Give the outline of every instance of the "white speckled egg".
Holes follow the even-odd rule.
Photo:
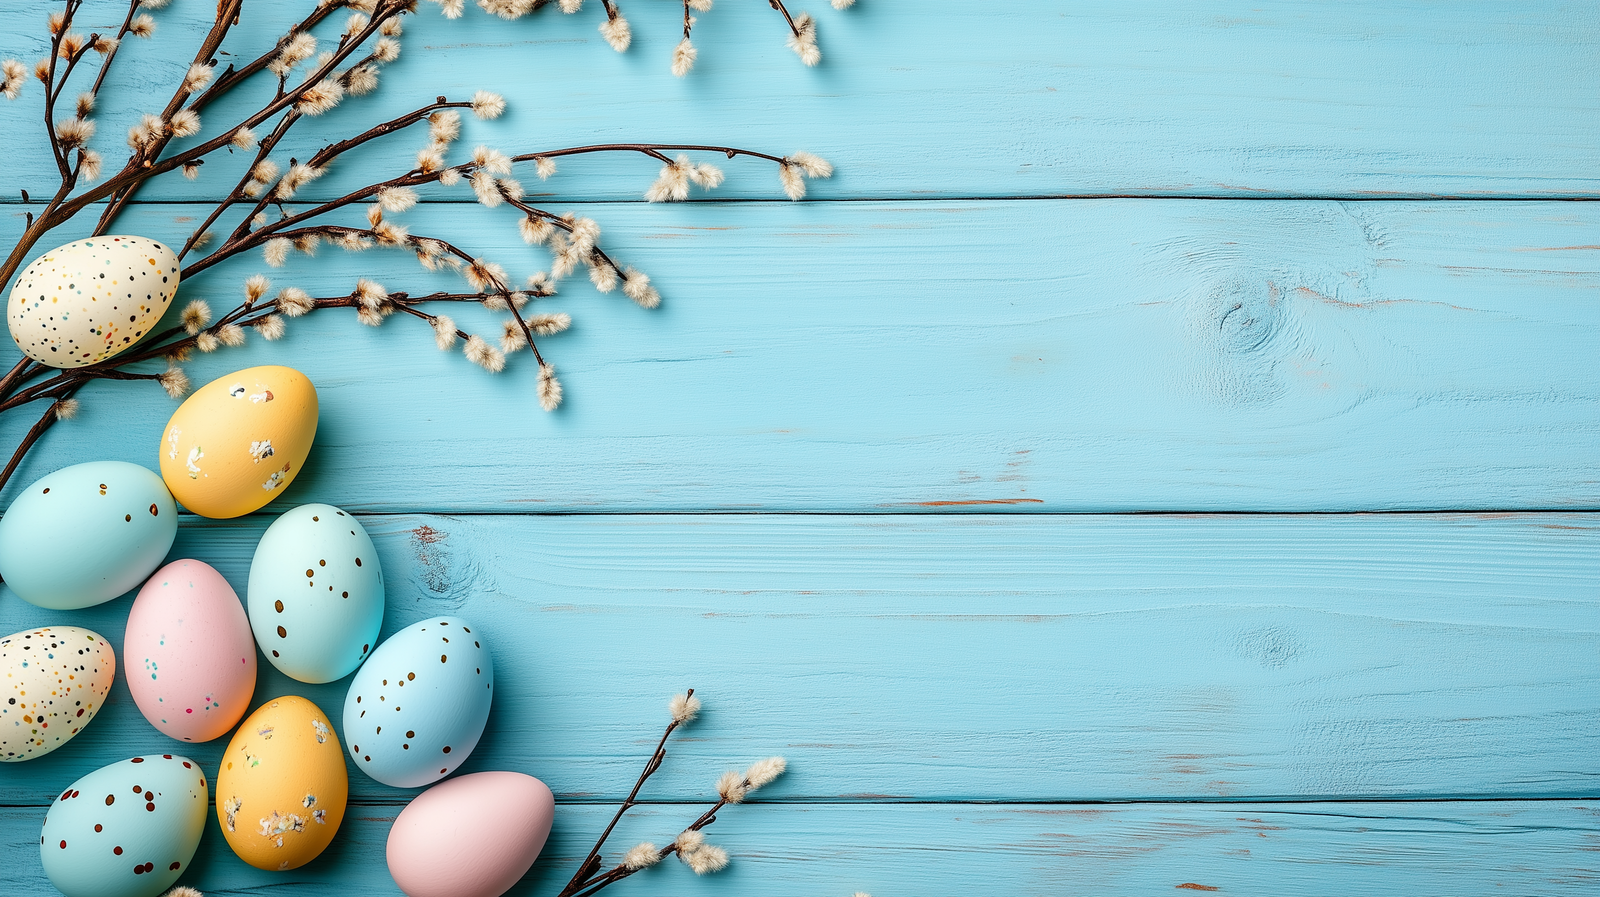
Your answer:
[[[0,638],[0,761],[11,762],[27,760],[51,752],[67,742],[92,720],[105,701],[115,674],[115,657],[111,645],[97,633],[78,627],[43,627]]]
[[[108,765],[79,779],[57,797],[47,813],[40,840],[41,861],[48,879],[67,897],[154,897],[169,888],[187,869],[204,832],[210,795],[200,765],[184,757],[167,754],[137,757]]]
[[[179,262],[173,251],[158,242],[136,236],[98,236],[76,241],[46,252],[21,272],[10,293],[7,314],[10,333],[25,355],[54,368],[75,368],[103,361],[130,347],[154,327],[170,305],[179,285]]]
[[[456,617],[435,617],[407,626],[383,642],[353,678],[344,706],[343,726],[348,748],[358,768],[380,782],[397,787],[419,787],[439,780],[461,765],[477,744],[487,721],[492,699],[493,669],[489,653],[468,622]]]
[[[24,488],[0,519],[0,578],[23,599],[41,607],[60,610],[82,608],[109,601],[138,586],[158,567],[175,540],[177,525],[176,505],[159,476],[140,466],[118,461],[99,461],[70,466],[50,473]]]
[[[327,504],[307,504],[284,513],[263,534],[252,561],[247,592],[247,611],[255,639],[272,664],[291,678],[312,684],[342,679],[362,663],[377,642],[385,607],[383,578],[374,545],[361,524],[344,511]]]

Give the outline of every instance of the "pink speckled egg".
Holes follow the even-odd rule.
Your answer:
[[[186,742],[206,742],[227,734],[248,711],[256,679],[256,651],[248,619],[239,597],[219,572],[201,561],[186,559],[173,562],[156,571],[141,589],[131,608],[123,647],[126,677],[135,703],[151,724],[167,735]]]
[[[387,840],[387,861],[392,878],[409,897],[498,897],[513,887],[532,865],[545,844],[552,826],[554,810],[553,794],[543,782],[526,774],[496,771],[466,775],[444,781],[417,796],[397,817]]]

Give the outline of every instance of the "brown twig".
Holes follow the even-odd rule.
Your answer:
[[[0,491],[3,489],[28,452],[50,427],[61,418],[61,409],[77,390],[81,384],[69,384],[55,396],[56,400],[50,405],[24,436],[4,468],[0,472]]]
[[[586,871],[598,866],[602,848],[616,826],[629,809],[636,805],[637,796],[646,782],[662,765],[666,757],[665,745],[672,733],[682,724],[688,721],[674,718],[662,734],[651,757],[647,762],[632,789],[601,834],[573,877],[556,897],[569,897],[587,885],[586,880],[590,875]],[[692,699],[695,691],[691,688],[686,691],[685,699]]]
[[[800,33],[799,29],[796,25],[793,18],[781,0],[769,0],[769,5],[782,15],[794,36],[798,37]]]
[[[141,0],[129,0],[128,10],[115,38],[117,45],[111,49],[102,62],[100,69],[92,86],[88,92],[92,95],[97,96],[117,54],[121,50],[122,43],[131,29],[131,23],[140,5]]]
[[[119,173],[73,197],[86,157],[81,142],[57,134],[54,110],[82,58],[100,42],[99,35],[67,37],[84,0],[66,0],[50,39],[51,56],[38,70],[45,85],[44,124],[63,182],[38,215],[28,209],[24,232],[0,266],[0,287],[10,282],[33,246],[46,234],[95,202],[106,201],[95,232],[104,232],[150,178],[204,163],[209,155],[233,144],[240,134],[283,112],[271,133],[258,142],[250,167],[184,244],[179,257],[198,247],[210,228],[254,193],[253,180],[262,190],[234,231],[216,250],[181,270],[183,279],[281,237],[308,253],[315,238],[328,238],[349,250],[373,246],[409,249],[430,269],[442,263],[466,274],[472,292],[390,293],[366,283],[348,295],[311,298],[296,290],[294,314],[329,308],[358,308],[365,324],[398,311],[429,323],[443,347],[449,334],[467,341],[467,357],[494,372],[505,362],[502,352],[416,306],[430,302],[477,302],[511,312],[500,344],[507,352],[525,340],[540,368],[540,399],[548,410],[560,402],[560,388],[535,339],[535,333],[559,332],[550,315],[522,316],[520,305],[529,297],[552,295],[554,290],[536,278],[526,290],[512,290],[498,267],[444,239],[415,235],[383,221],[384,191],[470,177],[485,205],[506,204],[569,235],[571,239],[525,231],[529,242],[547,242],[556,256],[557,279],[583,261],[604,291],[621,279],[624,293],[648,309],[660,300],[646,277],[620,265],[592,240],[599,232],[588,219],[560,216],[526,202],[514,181],[483,172],[476,161],[447,167],[423,154],[415,169],[290,213],[284,206],[309,177],[287,184],[253,176],[298,121],[330,104],[326,97],[307,97],[310,91],[334,79],[347,94],[357,73],[366,78],[397,49],[380,41],[364,59],[338,71],[374,35],[399,35],[389,24],[414,10],[416,0],[378,0],[365,18],[353,17],[335,48],[311,66],[301,83],[289,88],[283,69],[297,65],[302,55],[285,56],[288,44],[354,0],[320,2],[267,52],[237,69],[231,65],[204,88],[191,89],[193,66],[215,67],[220,46],[238,21],[244,0],[218,0],[216,18],[194,54],[194,61],[158,118],[162,127],[149,129]],[[0,488],[53,420],[70,412],[62,402],[94,380],[159,380],[176,395],[187,381],[180,372],[154,373],[133,368],[163,359],[174,365],[193,351],[237,344],[237,328],[255,326],[271,339],[282,332],[280,299],[257,305],[254,293],[209,326],[175,327],[152,335],[115,359],[71,370],[55,370],[25,357],[0,378],[0,412],[48,399],[54,414],[34,425],[0,479]],[[218,136],[162,158],[182,128],[172,122],[179,112],[195,114],[252,76],[270,68],[280,75],[273,98]],[[729,158],[747,155],[783,166],[787,185],[792,164],[786,157],[719,145],[629,143],[576,146],[506,157],[496,154],[488,164],[498,173],[507,157],[514,163],[604,152],[634,152],[673,167],[669,152],[718,152]],[[322,147],[300,169],[318,174],[341,155],[423,121],[443,109],[471,107],[492,118],[504,104],[496,98],[487,114],[469,102],[451,102],[441,95],[435,102]],[[87,94],[99,93],[124,39],[143,31],[134,27],[143,0],[132,0]],[[321,217],[372,198],[368,229],[325,223]],[[621,17],[614,0],[601,0],[610,22]],[[771,0],[798,36],[799,30],[780,1]],[[265,221],[268,205],[279,208],[277,221]],[[268,260],[276,264],[279,247],[269,244]],[[415,195],[399,198],[397,209],[415,202]],[[599,883],[587,869],[585,888]],[[714,819],[715,807],[696,826]],[[681,185],[668,197],[681,199]],[[711,187],[697,172],[695,182]],[[81,101],[80,114],[93,102]]]

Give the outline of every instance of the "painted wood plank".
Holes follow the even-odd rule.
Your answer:
[[[653,743],[668,695],[692,685],[707,699],[707,717],[679,744],[654,793],[659,799],[695,800],[724,765],[784,753],[794,765],[772,797],[807,800],[1237,800],[1288,797],[1596,797],[1600,701],[1600,531],[1591,515],[1080,516],[766,515],[367,517],[390,588],[384,633],[438,613],[464,616],[493,650],[499,683],[488,733],[463,770],[510,768],[540,774],[562,798],[617,799]],[[0,775],[0,804],[37,802],[114,756],[181,750],[214,769],[223,744],[178,745],[139,717],[120,676],[105,711],[69,745]],[[173,554],[211,562],[242,591],[263,518],[228,524],[184,525]],[[70,615],[37,609],[0,589],[0,632],[66,621],[101,632],[120,647],[129,598]],[[257,699],[301,693],[338,717],[348,682],[310,687],[271,673],[258,684]],[[404,795],[353,772],[352,793],[364,799]]]
[[[567,385],[568,403],[555,415],[536,409],[532,360],[522,354],[497,378],[435,348],[425,326],[399,317],[375,331],[340,313],[294,321],[285,340],[202,357],[191,367],[196,383],[263,361],[300,366],[320,388],[323,419],[307,474],[295,481],[289,500],[327,499],[352,509],[393,511],[932,510],[965,507],[1050,511],[1183,510],[1563,509],[1600,507],[1600,300],[1600,208],[1588,203],[1377,203],[1106,200],[975,203],[641,206],[573,206],[599,220],[619,258],[652,274],[667,296],[663,309],[647,313],[580,280],[539,307],[573,312],[574,329],[544,344]],[[112,457],[150,464],[173,402],[150,384],[100,384],[86,391],[82,418],[52,429],[11,490],[65,463]],[[314,262],[276,273],[252,258],[194,279],[180,294],[231,304],[246,274],[267,270],[278,282],[343,294],[359,276],[376,276],[391,289],[460,288],[458,279],[415,270],[409,257],[324,251]],[[548,265],[545,251],[521,244],[508,211],[434,205],[402,217],[504,263],[517,278]],[[181,205],[140,208],[125,229],[173,240],[200,210]],[[457,318],[494,335],[499,323],[468,308]],[[28,422],[13,414],[0,431],[10,446]],[[0,242],[18,232],[16,216],[5,219]]]
[[[431,6],[411,27],[403,58],[384,76],[388,87],[311,124],[299,156],[332,138],[414,108],[439,93],[463,97],[482,87],[503,91],[513,104],[509,116],[467,137],[530,150],[622,140],[740,144],[779,153],[805,148],[835,160],[840,174],[814,195],[859,198],[1107,194],[1265,196],[1596,196],[1600,184],[1600,67],[1593,65],[1600,15],[1587,3],[1240,0],[1195,5],[1181,0],[1018,0],[1002,4],[876,0],[839,13],[820,0],[807,4],[819,18],[824,63],[809,71],[783,46],[781,22],[760,0],[720,3],[695,29],[701,59],[688,79],[668,74],[680,5],[636,0],[622,6],[634,24],[635,48],[619,57],[600,42],[598,3],[573,17],[546,12],[510,25],[472,9],[458,22],[442,21]],[[215,11],[211,0],[176,0],[153,44],[135,44],[105,104],[97,146],[120,153],[127,125],[166,97]],[[48,196],[53,165],[38,133],[36,84],[30,101],[0,105],[9,161],[4,199],[14,201],[18,187]],[[639,199],[657,167],[645,159],[617,165],[575,165],[542,188],[576,199]],[[246,22],[228,48],[251,59],[311,3],[247,3]],[[777,195],[768,169],[738,165],[721,193],[742,198]],[[217,196],[227,164],[216,164],[194,185],[174,177],[155,197]],[[43,53],[42,30],[12,26],[0,50],[31,59]],[[311,192],[338,196],[368,169],[353,160]],[[421,137],[362,157],[408,166]],[[41,21],[49,0],[13,0],[11,21]],[[259,106],[218,105],[207,122],[220,130]],[[95,0],[84,22],[110,28],[120,3]]]
[[[1600,874],[1593,857],[1600,830],[1600,807],[1588,802],[1468,802],[1464,803],[1351,803],[1236,805],[839,806],[753,805],[731,809],[711,828],[712,840],[732,852],[733,863],[721,874],[698,878],[673,861],[607,890],[607,895],[771,895],[775,897],[844,897],[860,889],[879,895],[1134,895],[1190,893],[1426,897],[1474,893],[1592,895]],[[303,869],[281,873],[253,870],[230,853],[213,816],[191,872],[179,880],[215,897],[234,895],[400,895],[387,873],[383,850],[395,807],[364,807],[347,817],[329,852]],[[546,852],[510,895],[554,894],[608,819],[609,807],[562,805]],[[54,893],[38,867],[39,808],[0,808],[0,860],[18,893]],[[615,843],[624,849],[642,838],[662,843],[698,811],[696,806],[660,805],[643,807],[621,825]]]

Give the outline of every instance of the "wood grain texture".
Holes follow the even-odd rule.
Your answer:
[[[536,409],[532,359],[515,355],[507,373],[492,378],[454,353],[438,353],[425,326],[399,317],[375,331],[338,312],[292,322],[288,339],[199,358],[190,370],[197,384],[256,363],[297,365],[318,385],[323,409],[315,452],[285,501],[325,498],[352,509],[393,511],[932,510],[1118,511],[1122,510],[1337,511],[1387,509],[1559,509],[1600,507],[1600,322],[1599,209],[1588,203],[1378,203],[1103,200],[1089,201],[575,206],[599,220],[619,257],[651,273],[667,294],[664,308],[649,313],[578,280],[538,307],[574,313],[574,329],[544,344],[567,385],[568,403],[555,415]],[[58,465],[110,457],[151,465],[173,402],[151,384],[98,384],[83,392],[84,415],[52,430],[1,499]],[[229,307],[249,272],[338,295],[369,275],[394,288],[456,287],[456,278],[422,272],[407,255],[324,251],[311,266],[274,272],[254,257],[193,279],[179,293]],[[520,276],[548,265],[545,250],[522,245],[507,210],[435,205],[408,215],[418,230],[457,238]],[[174,239],[200,210],[182,205],[139,208],[121,226],[158,239]],[[500,330],[490,315],[450,309],[469,329]],[[27,422],[13,414],[0,433],[12,445]],[[0,243],[18,232],[14,216],[0,230]]]
[[[1040,805],[1018,807],[960,805],[844,806],[750,805],[729,810],[711,829],[712,841],[729,849],[734,862],[721,874],[698,878],[673,861],[605,891],[609,897],[761,894],[776,897],[843,897],[861,889],[880,895],[1064,897],[1075,895],[1229,894],[1401,897],[1450,897],[1464,893],[1589,895],[1600,880],[1593,847],[1600,842],[1600,805],[1580,802],[1470,802],[1462,803],[1321,803],[1286,805]],[[213,815],[191,871],[179,880],[215,897],[242,895],[400,895],[385,869],[384,846],[396,807],[361,807],[346,817],[336,841],[322,857],[300,870],[278,873],[252,869],[229,852]],[[561,805],[546,853],[509,895],[516,897],[555,893],[605,823],[610,808]],[[2,808],[0,812],[0,851],[32,861],[7,869],[7,885],[24,894],[52,894],[36,860],[42,808]],[[621,850],[644,838],[661,844],[698,811],[698,806],[658,805],[642,807],[619,828],[615,843]]]
[[[1597,797],[1594,746],[1600,734],[1600,603],[1595,590],[1600,534],[1587,515],[1202,517],[1118,516],[481,516],[367,516],[389,586],[385,634],[438,613],[461,615],[486,635],[500,679],[488,733],[463,770],[513,769],[541,775],[563,799],[618,800],[653,743],[668,695],[693,685],[707,698],[707,715],[677,747],[652,796],[694,801],[724,766],[781,752],[794,766],[771,796],[807,800],[1087,800],[1449,796]],[[110,701],[92,725],[66,746],[0,779],[0,803],[36,803],[112,757],[179,748],[137,715],[120,674]],[[172,556],[207,560],[242,591],[264,518],[229,524],[184,525]],[[338,719],[348,682],[311,687],[270,672],[258,684],[257,699],[301,693]],[[127,597],[72,616],[121,646]],[[0,590],[0,632],[61,621]],[[405,794],[352,772],[355,797],[393,799]],[[224,744],[181,746],[211,769]]]
[[[1560,199],[1600,197],[1600,11],[1584,2],[1025,0],[999,4],[865,0],[843,14],[816,0],[825,64],[801,67],[766,3],[723,1],[697,25],[698,71],[682,81],[666,75],[679,4],[625,0],[636,48],[619,57],[597,41],[598,6],[507,25],[477,12],[448,23],[426,4],[383,91],[319,119],[279,160],[443,94],[500,89],[512,103],[503,120],[468,123],[463,143],[521,150],[615,140],[698,141],[821,153],[839,166],[801,205],[777,202],[770,167],[731,161],[720,202],[656,208],[638,202],[657,166],[648,160],[568,161],[551,181],[524,180],[551,209],[595,215],[618,257],[653,274],[668,303],[652,315],[576,282],[543,306],[575,313],[575,329],[547,342],[569,391],[559,414],[537,412],[528,357],[490,378],[401,320],[374,332],[341,315],[294,322],[287,340],[196,359],[196,383],[264,361],[300,366],[319,384],[323,414],[312,462],[280,505],[323,500],[365,513],[391,586],[385,633],[439,612],[468,616],[488,638],[501,677],[488,731],[464,770],[516,769],[542,776],[563,801],[550,851],[513,895],[552,893],[637,772],[675,691],[694,685],[709,701],[617,841],[668,840],[725,767],[781,752],[793,766],[758,805],[726,812],[713,831],[737,862],[717,879],[660,869],[612,893],[701,895],[1254,893],[1280,895],[1590,894],[1599,880],[1600,527],[1600,464],[1600,211]],[[119,677],[104,713],[65,749],[0,771],[0,893],[51,893],[35,853],[44,804],[68,782],[116,758],[180,748],[141,719]],[[395,894],[381,855],[392,816],[411,795],[351,772],[357,807],[327,856],[297,873],[260,873],[237,861],[212,825],[188,882],[218,895]],[[149,387],[101,384],[86,391],[82,417],[53,429],[0,502],[48,469],[116,457],[150,466],[172,402]],[[212,0],[175,0],[154,43],[131,43],[101,108],[98,147],[117,159],[126,126],[162,98],[211,16]],[[515,239],[514,216],[475,208],[461,187],[401,217],[527,274],[548,264]],[[22,231],[21,189],[47,194],[50,164],[31,99],[0,105],[0,246]],[[169,177],[118,228],[178,243],[243,162],[218,158],[193,183]],[[186,518],[172,555],[203,558],[241,588],[269,512],[226,524]],[[276,272],[276,281],[333,293],[376,275],[392,289],[443,286],[403,258],[323,252],[313,274]],[[342,161],[304,196],[332,196],[409,161],[421,137],[407,135]],[[233,50],[254,55],[310,2],[250,2]],[[0,55],[39,56],[46,0],[12,0]],[[256,698],[303,693],[337,718],[345,686],[294,684],[264,664]],[[229,307],[252,259],[186,283],[182,296]],[[0,588],[0,633],[64,621]],[[1336,512],[1446,509],[1479,514],[1075,515],[1095,511]],[[129,597],[70,617],[122,643]],[[252,109],[241,96],[206,115],[213,130]],[[90,0],[85,26],[108,24],[120,3]],[[214,772],[221,745],[180,746]],[[0,444],[21,436],[20,415],[0,425]]]
[[[764,2],[725,2],[699,18],[697,70],[683,80],[667,73],[681,7],[671,2],[637,0],[622,7],[634,24],[635,48],[616,55],[598,39],[598,3],[571,17],[548,10],[509,24],[471,8],[462,20],[445,21],[431,5],[410,25],[403,58],[383,76],[390,86],[331,113],[311,133],[325,135],[393,117],[442,93],[461,98],[482,87],[504,92],[513,106],[505,120],[470,129],[466,139],[531,150],[622,140],[739,144],[781,153],[807,148],[839,163],[838,177],[814,189],[817,196],[891,198],[1101,194],[1263,196],[1594,196],[1600,193],[1600,70],[1592,48],[1600,38],[1600,13],[1589,3],[1267,0],[1191,3],[1184,0],[1027,0],[982,4],[873,0],[841,14],[820,0],[807,4],[819,18],[823,65],[808,71],[783,45],[783,25]],[[120,153],[126,126],[166,97],[215,11],[211,0],[176,0],[152,43],[134,43],[102,111],[99,147]],[[9,202],[20,187],[47,196],[54,167],[38,132],[36,83],[28,101],[0,105],[10,169],[3,188]],[[644,158],[619,165],[574,164],[542,188],[576,199],[639,199],[657,166]],[[253,3],[227,50],[252,58],[308,7],[308,2]],[[737,165],[720,194],[741,197],[776,197],[776,178],[764,167]],[[158,195],[176,199],[218,195],[228,163],[218,161],[194,185],[172,177]],[[11,26],[0,50],[30,59],[43,53],[42,29]],[[338,195],[368,172],[351,158],[309,195]],[[403,138],[360,158],[409,167],[418,138]],[[242,101],[215,106],[206,122],[219,130],[251,112]],[[6,12],[24,22],[42,21],[48,0],[11,0]],[[83,22],[109,27],[120,3],[95,0]],[[309,137],[289,147],[302,157],[321,144]]]

